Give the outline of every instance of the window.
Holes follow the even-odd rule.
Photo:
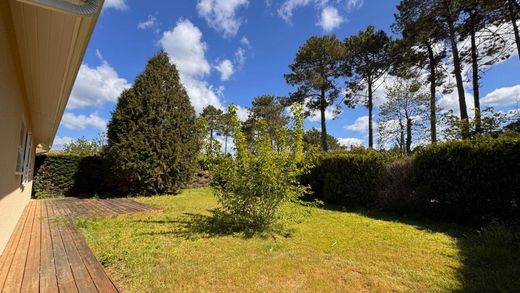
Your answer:
[[[24,123],[23,122],[20,131],[17,160],[16,171],[16,175],[22,175],[23,171],[24,162],[25,156],[25,150],[27,135],[27,131],[26,127]]]
[[[29,181],[29,177],[32,175],[33,169],[33,154],[32,150],[33,148],[32,133],[28,131],[24,123],[22,125],[20,132],[17,160],[16,171],[16,175],[21,175],[21,182],[23,186]]]

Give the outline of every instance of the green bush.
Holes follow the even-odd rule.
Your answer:
[[[507,221],[512,220],[520,220],[520,211],[518,207],[520,203],[520,135],[510,136],[496,138],[484,137],[474,141],[454,141],[425,148],[415,155],[413,161],[413,174],[412,183],[421,203],[420,207],[425,214],[459,222],[470,223],[485,223],[495,218]]]
[[[413,162],[411,157],[400,159],[385,165],[378,189],[378,198],[377,203],[378,207],[391,211],[402,213],[412,212],[416,210],[419,203],[419,201],[412,185],[411,178],[412,180]]]
[[[302,177],[302,183],[311,187],[315,198],[322,200],[327,203],[345,205],[355,205],[365,207],[371,207],[375,206],[377,197],[379,184],[384,170],[385,163],[392,159],[390,155],[379,153],[375,151],[352,152],[346,151],[340,151],[336,152],[324,153],[318,156],[314,165],[310,172]]]
[[[231,106],[229,111],[233,137],[235,144],[235,156],[222,156],[218,163],[212,164],[211,169],[214,179],[212,186],[216,197],[223,209],[237,226],[242,227],[246,230],[261,231],[271,227],[280,217],[280,207],[285,203],[292,202],[298,199],[305,193],[306,189],[299,184],[298,177],[304,170],[303,151],[303,107],[293,106],[295,121],[292,131],[285,128],[279,130],[277,147],[273,147],[267,124],[264,119],[258,122],[258,132],[249,145],[244,134],[241,129],[235,106]]]
[[[62,154],[58,155],[48,155],[36,157],[35,174],[33,182],[33,196],[38,197],[50,195],[81,196],[86,195],[90,196],[100,193],[104,193],[105,184],[103,184],[105,176],[103,172],[104,168],[104,164],[102,158],[97,156],[90,156],[84,157],[75,155]]]

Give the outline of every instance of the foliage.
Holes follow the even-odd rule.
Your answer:
[[[101,134],[100,136],[94,139],[86,139],[85,137],[79,138],[67,143],[63,147],[63,151],[68,154],[80,156],[95,156],[100,155],[105,145],[105,140]]]
[[[160,193],[176,193],[192,175],[195,167],[197,154],[199,150],[199,130],[196,126],[195,112],[188,96],[179,79],[179,75],[175,65],[171,64],[167,54],[162,51],[149,60],[147,67],[136,79],[132,87],[121,94],[118,103],[108,127],[108,144],[105,151],[105,155],[109,162],[113,176],[114,182],[120,193],[135,195],[148,195]]]
[[[252,105],[249,109],[249,117],[243,124],[243,130],[249,142],[253,141],[255,136],[259,133],[259,122],[264,120],[267,125],[267,129],[273,145],[274,146],[278,145],[279,136],[283,134],[283,130],[286,126],[289,120],[289,119],[285,113],[285,108],[281,103],[279,98],[272,96],[260,96],[253,99]]]
[[[320,149],[321,143],[321,134],[319,130],[315,128],[312,128],[306,131],[305,131],[303,140],[304,142],[304,150],[307,152],[312,150],[313,149]],[[339,150],[343,148],[339,143],[338,139],[333,136],[328,134],[327,137],[327,141],[328,149],[332,151]]]
[[[515,135],[496,138],[482,137],[474,141],[454,141],[440,145],[427,147],[416,154],[413,161],[413,178],[412,183],[421,203],[420,209],[425,215],[467,223],[484,223],[496,218],[504,221],[519,220],[520,185],[518,179],[520,175],[520,136]]]
[[[221,109],[217,109],[212,105],[207,105],[203,110],[201,114],[199,119],[204,119],[206,123],[206,127],[209,132],[209,137],[207,145],[203,146],[203,148],[206,152],[210,156],[215,153],[219,153],[221,149],[219,143],[215,140],[214,136],[217,135],[222,127],[222,121],[224,113]]]
[[[353,206],[374,207],[376,203],[376,196],[378,191],[378,187],[384,168],[386,162],[392,159],[391,155],[383,154],[372,150],[370,151],[357,152],[344,151],[319,154],[317,159],[309,173],[302,177],[302,184],[310,186],[314,194],[313,197],[322,200],[327,203]]]
[[[354,74],[352,78],[347,81],[347,90],[344,101],[347,106],[354,107],[360,103],[367,107],[369,112],[369,123],[368,127],[369,137],[369,148],[373,148],[373,128],[372,124],[373,118],[373,99],[374,85],[388,70],[391,64],[389,56],[391,40],[383,30],[376,30],[374,26],[368,26],[366,30],[362,31],[357,35],[345,38],[346,56],[348,67],[351,68]]]
[[[340,89],[337,84],[337,80],[340,76],[351,73],[344,65],[346,54],[345,48],[341,42],[334,36],[325,36],[317,37],[315,36],[308,39],[304,45],[299,48],[293,64],[289,65],[291,73],[284,76],[289,85],[298,87],[296,91],[289,96],[285,101],[290,104],[299,103],[305,104],[307,110],[306,115],[310,115],[313,110],[320,111],[321,125],[321,147],[323,151],[328,151],[326,121],[325,112],[328,107],[334,104],[340,93]],[[340,107],[336,106],[336,113],[342,111]]]
[[[35,164],[35,175],[33,181],[33,196],[37,198],[42,198],[55,197],[60,195],[71,196],[90,196],[106,192],[104,183],[107,177],[104,171],[105,166],[102,158],[98,156],[80,156],[68,154],[57,154],[53,155],[37,156]]]
[[[494,112],[493,107],[484,108],[480,114],[480,122],[476,119],[469,119],[469,129],[471,129],[471,137],[475,138],[482,134],[492,134],[499,133],[503,129],[504,125],[507,121],[507,115],[501,112]],[[444,126],[442,133],[444,140],[458,140],[462,139],[462,121],[457,116],[453,114],[453,110],[449,110],[441,115],[441,122]],[[480,123],[480,131],[477,131],[477,123]]]
[[[424,128],[422,123],[425,119],[429,97],[421,91],[421,85],[417,79],[410,79],[398,78],[397,82],[393,86],[387,87],[386,92],[387,98],[385,102],[380,108],[378,128],[379,134],[379,143],[383,150],[387,144],[391,144],[395,145],[400,149],[402,153],[410,154],[412,144],[414,141],[413,136],[419,135]]]
[[[301,106],[295,105],[292,110],[295,118],[291,135],[279,136],[278,145],[273,147],[266,121],[262,120],[258,121],[258,133],[250,144],[248,144],[236,113],[236,106],[231,106],[229,110],[235,145],[235,152],[234,157],[229,156],[221,158],[219,163],[212,165],[211,171],[214,177],[213,188],[217,199],[222,206],[224,211],[228,213],[233,220],[244,228],[259,231],[269,228],[277,219],[281,206],[285,203],[295,201],[305,193],[306,188],[300,185],[297,179],[305,169],[303,157],[303,110]]]

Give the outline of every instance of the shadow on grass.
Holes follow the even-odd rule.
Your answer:
[[[294,231],[282,225],[275,225],[265,229],[256,229],[245,224],[241,223],[228,214],[218,209],[207,210],[211,215],[205,215],[190,213],[185,213],[180,217],[168,220],[153,220],[149,219],[143,220],[136,220],[136,222],[156,225],[167,224],[172,224],[176,227],[168,231],[148,232],[140,233],[143,235],[155,236],[156,235],[169,235],[176,237],[188,239],[209,238],[229,236],[241,237],[246,239],[256,237],[265,238],[290,237]]]
[[[458,272],[458,277],[462,284],[463,289],[455,292],[520,292],[520,233],[518,228],[507,228],[503,225],[495,224],[480,229],[461,226],[457,224],[440,222],[415,216],[408,216],[376,210],[356,209],[349,209],[339,206],[328,205],[320,207],[329,210],[356,213],[372,219],[401,223],[413,226],[417,229],[435,233],[442,233],[456,239],[457,246],[463,266]]]

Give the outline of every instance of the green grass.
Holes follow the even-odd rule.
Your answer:
[[[339,292],[448,292],[452,291],[513,292],[520,288],[518,278],[520,264],[519,255],[500,241],[500,233],[495,233],[494,241],[481,242],[472,230],[456,226],[412,221],[406,219],[378,214],[362,214],[329,209],[311,208],[310,214],[302,218],[308,208],[292,206],[293,213],[299,215],[300,220],[287,226],[291,235],[265,234],[249,237],[241,233],[234,233],[217,229],[211,219],[211,211],[217,204],[209,189],[185,190],[181,195],[145,198],[138,198],[137,201],[163,208],[162,213],[77,221],[92,249],[118,284],[127,292],[178,292],[182,291],[211,292],[286,292],[290,291]]]

